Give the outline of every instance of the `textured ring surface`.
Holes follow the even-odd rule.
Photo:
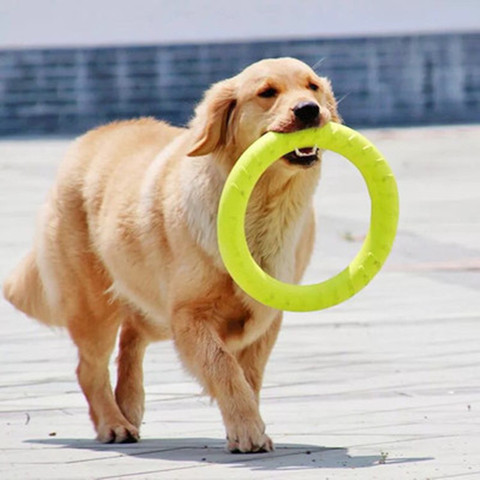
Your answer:
[[[286,134],[270,132],[264,135],[247,149],[237,162],[228,177],[220,199],[217,224],[218,241],[221,256],[227,270],[240,288],[259,302],[280,310],[299,311],[310,311],[323,309],[343,302],[365,287],[381,268],[391,250],[396,233],[399,209],[397,185],[389,165],[374,145],[358,132],[340,124],[330,123],[321,128],[308,129]],[[369,230],[361,249],[351,263],[337,275],[320,283],[308,285],[295,285],[279,281],[263,271],[253,258],[248,248],[244,225],[248,201],[256,183],[264,171],[275,161],[296,148],[310,147],[316,144],[320,148],[333,151],[346,158],[357,167],[366,182],[371,201],[371,213]]]

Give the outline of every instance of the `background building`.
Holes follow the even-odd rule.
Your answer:
[[[476,0],[420,0],[403,2],[375,0],[354,2],[345,0],[245,0],[241,2],[140,0],[135,2],[51,0],[3,0],[0,4],[0,135],[72,134],[113,119],[152,115],[167,119],[176,124],[186,123],[202,93],[211,83],[234,74],[252,62],[265,57],[294,56],[316,67],[317,73],[331,77],[345,122],[353,126],[375,126],[471,122],[480,120],[480,3]]]

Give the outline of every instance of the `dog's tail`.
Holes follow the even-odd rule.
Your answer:
[[[30,317],[34,318],[45,324],[53,326],[59,326],[63,323],[54,314],[48,300],[33,250],[25,257],[5,281],[3,285],[3,295],[12,305]]]

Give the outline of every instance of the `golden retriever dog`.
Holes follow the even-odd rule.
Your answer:
[[[290,132],[339,120],[330,82],[296,59],[267,59],[253,64],[237,75],[212,86],[197,107],[189,128],[177,128],[151,118],[117,122],[93,130],[75,140],[59,169],[58,176],[40,213],[34,247],[4,283],[4,295],[16,308],[46,324],[66,327],[79,352],[77,377],[88,403],[91,417],[100,442],[137,442],[144,409],[144,396],[142,363],[146,348],[151,341],[172,339],[182,363],[218,404],[226,428],[227,446],[231,452],[271,451],[273,446],[259,412],[259,396],[264,369],[280,328],[282,313],[258,303],[238,288],[221,263],[216,236],[216,218],[219,199],[226,177],[243,151],[266,132]],[[314,237],[312,198],[319,179],[321,151],[314,146],[291,151],[272,165],[257,183],[248,207],[245,228],[250,249],[258,264],[268,273],[286,282],[299,282],[310,258]],[[118,378],[114,392],[110,384],[108,366],[119,330]]]

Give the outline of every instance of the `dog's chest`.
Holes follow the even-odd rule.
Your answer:
[[[287,282],[293,282],[295,267],[295,252],[305,226],[306,211],[287,204],[280,204],[271,209],[266,208],[247,213],[246,224],[246,232],[249,248],[257,263],[268,273],[278,279]]]

